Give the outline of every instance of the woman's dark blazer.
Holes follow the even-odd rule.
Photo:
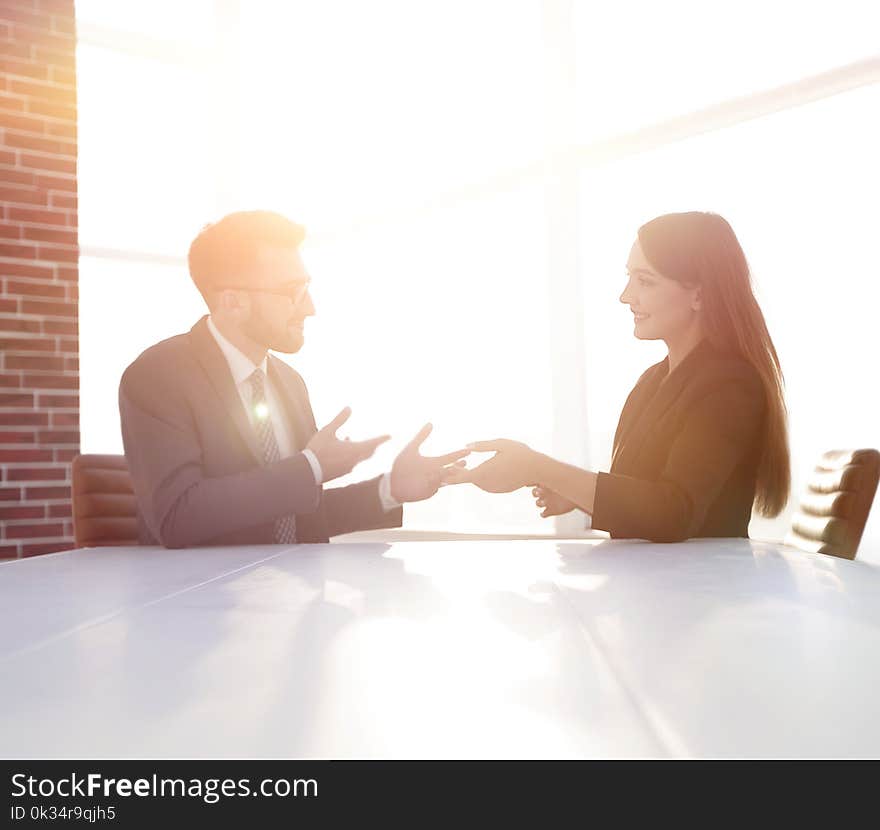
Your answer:
[[[693,537],[747,537],[760,455],[766,404],[762,384],[755,368],[743,358],[718,351],[705,339],[685,357],[672,373],[668,373],[668,358],[645,371],[625,402],[615,437],[611,472],[598,474],[591,527],[609,532],[613,537],[634,538],[671,542]]]

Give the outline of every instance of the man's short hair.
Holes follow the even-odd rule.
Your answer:
[[[235,212],[227,215],[215,223],[206,225],[192,242],[188,255],[188,262],[191,278],[207,303],[211,306],[211,299],[216,292],[226,286],[247,284],[252,270],[256,264],[258,250],[263,247],[297,248],[305,236],[304,228],[281,215],[271,211],[256,210]]]

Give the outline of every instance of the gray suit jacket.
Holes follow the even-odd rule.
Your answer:
[[[329,536],[359,530],[402,525],[402,508],[384,512],[378,494],[378,478],[349,486],[325,490],[316,485],[310,465],[301,452],[264,466],[259,442],[245,412],[226,361],[208,329],[205,316],[188,333],[173,337],[148,348],[127,368],[120,383],[119,398],[123,442],[138,505],[141,542],[174,548],[201,545],[272,544],[275,519],[295,512],[298,542],[327,542]],[[290,366],[270,355],[267,363],[270,380],[283,398],[295,446],[302,449],[317,430],[304,381]]]

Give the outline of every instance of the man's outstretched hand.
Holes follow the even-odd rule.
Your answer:
[[[433,427],[430,423],[425,425],[397,456],[391,470],[390,488],[391,496],[400,503],[419,501],[427,499],[434,495],[450,471],[460,468],[464,464],[460,460],[470,454],[466,448],[439,456],[431,457],[421,455],[420,448],[431,432]]]
[[[326,482],[347,474],[359,463],[372,456],[378,446],[390,439],[390,435],[385,435],[361,441],[340,440],[336,435],[337,430],[347,421],[351,414],[351,407],[345,407],[333,420],[312,436],[306,448],[311,450],[317,458],[323,473],[323,481]]]

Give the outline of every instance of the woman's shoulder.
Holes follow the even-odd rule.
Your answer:
[[[639,377],[635,385],[637,387],[653,379],[664,376],[668,373],[668,357],[648,367]]]
[[[703,389],[716,388],[722,386],[735,385],[750,393],[761,394],[763,386],[760,374],[754,365],[741,354],[710,347],[705,352],[695,369],[693,380],[696,387]]]

